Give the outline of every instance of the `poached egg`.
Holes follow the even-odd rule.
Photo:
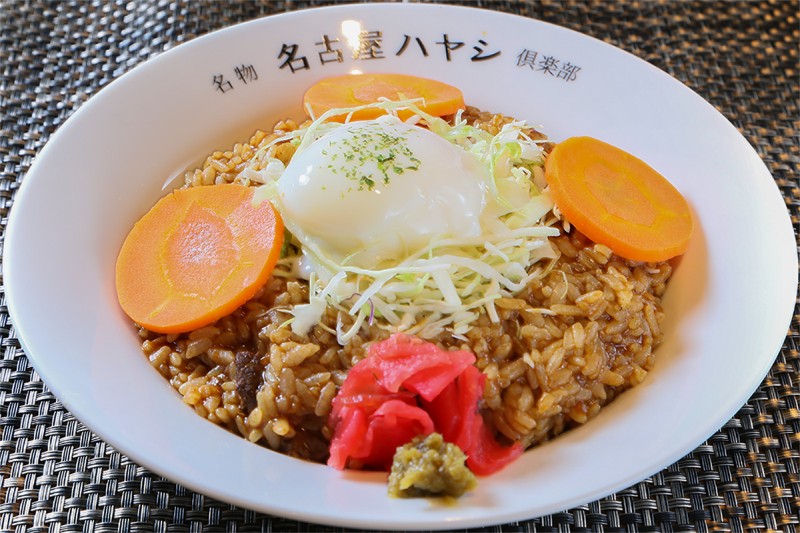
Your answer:
[[[304,243],[311,243],[329,258],[343,264],[369,269],[389,267],[425,248],[436,239],[479,237],[482,233],[481,215],[486,205],[490,177],[488,168],[472,154],[424,128],[404,123],[396,117],[388,115],[374,120],[347,123],[329,132],[294,155],[277,183],[279,203],[288,229]]]

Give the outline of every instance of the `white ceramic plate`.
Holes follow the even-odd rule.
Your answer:
[[[600,41],[542,22],[492,12],[446,6],[386,4],[347,6],[297,12],[246,23],[194,40],[137,67],[101,91],[68,120],[41,152],[17,194],[9,223],[4,260],[5,283],[13,321],[26,353],[45,382],[76,416],[110,444],[152,470],[196,490],[244,507],[313,522],[374,528],[449,529],[507,522],[555,512],[605,496],[636,482],[681,458],[726,422],[749,397],[769,369],[786,335],[796,292],[797,260],[792,229],[783,201],[764,164],[735,128],[695,93],[651,65]],[[698,231],[673,278],[665,302],[667,334],[655,368],[642,385],[626,393],[589,424],[529,453],[501,473],[481,481],[477,490],[452,506],[387,498],[384,475],[341,472],[292,459],[251,444],[196,416],[148,363],[114,295],[114,263],[120,244],[136,219],[163,194],[162,186],[196,160],[284,117],[301,117],[300,100],[305,88],[319,78],[359,70],[409,73],[439,79],[462,88],[469,104],[539,123],[555,141],[573,135],[593,135],[635,153],[671,179],[688,199],[696,215]]]

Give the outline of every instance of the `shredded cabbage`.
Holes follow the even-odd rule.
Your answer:
[[[371,270],[347,264],[347,258],[336,260],[327,256],[313,240],[294,235],[296,253],[280,261],[295,273],[300,263],[310,267],[309,286],[309,303],[295,306],[292,310],[291,328],[295,333],[304,334],[320,321],[328,306],[340,311],[336,331],[339,344],[347,344],[366,322],[426,338],[436,336],[445,331],[462,338],[482,312],[496,323],[499,319],[494,303],[497,299],[515,295],[534,279],[546,272],[556,255],[547,238],[559,235],[553,210],[554,205],[544,184],[542,142],[527,137],[525,130],[529,127],[522,121],[507,123],[495,136],[468,123],[459,111],[452,124],[418,109],[419,99],[394,102],[383,99],[377,103],[351,108],[330,110],[304,127],[275,139],[261,150],[266,151],[274,144],[291,141],[297,153],[342,124],[326,121],[332,116],[348,114],[367,108],[378,108],[396,116],[399,109],[410,109],[416,114],[406,121],[420,125],[472,154],[488,168],[491,180],[487,185],[490,193],[489,218],[484,224],[484,235],[479,238],[444,238],[436,240],[392,267]],[[278,160],[270,160],[260,179],[248,174],[249,181],[265,183],[256,192],[256,201],[270,200],[280,212],[281,206],[276,184],[284,168]],[[345,329],[342,317],[345,313],[352,317],[352,325]]]

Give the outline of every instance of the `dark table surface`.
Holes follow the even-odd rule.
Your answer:
[[[572,28],[618,46],[668,72],[704,97],[735,125],[765,161],[783,195],[797,234],[800,208],[798,113],[800,79],[798,1],[633,1],[466,1],[453,3],[515,13]],[[80,531],[341,531],[335,527],[307,524],[245,510],[196,493],[146,470],[103,442],[62,406],[29,364],[7,312],[4,289],[0,290],[0,532]],[[102,87],[132,67],[176,45],[214,30],[258,17],[337,2],[266,1],[194,2],[176,1],[0,1],[0,240],[16,193],[33,159],[59,125]],[[693,452],[642,482],[592,503],[528,521],[492,527],[486,531],[800,531],[800,330],[796,311],[781,352],[760,387],[734,417]]]

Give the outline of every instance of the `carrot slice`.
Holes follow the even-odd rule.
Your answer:
[[[435,80],[400,74],[357,74],[332,77],[321,80],[309,88],[304,96],[304,106],[317,117],[331,109],[355,107],[376,102],[382,97],[395,101],[405,99],[424,98],[424,104],[417,106],[427,113],[436,116],[452,114],[465,107],[462,92],[457,88]],[[373,119],[386,113],[379,109],[364,109],[353,114],[353,120],[366,120]],[[412,115],[412,111],[402,110],[397,113],[402,120]],[[331,119],[342,122],[347,115],[340,115]]]
[[[283,239],[283,224],[278,213],[269,202],[253,204],[253,189],[238,185],[221,184],[177,190],[159,200],[135,225],[124,242],[116,262],[116,290],[122,309],[137,324],[159,333],[181,333],[209,324],[232,312],[252,297],[266,281],[279,257]]]
[[[566,219],[594,242],[606,245],[618,255],[634,261],[660,261],[669,259],[685,252],[693,231],[693,220],[687,201],[668,180],[641,160],[619,148],[590,137],[572,137],[556,145],[545,161],[545,177],[554,202]]]

